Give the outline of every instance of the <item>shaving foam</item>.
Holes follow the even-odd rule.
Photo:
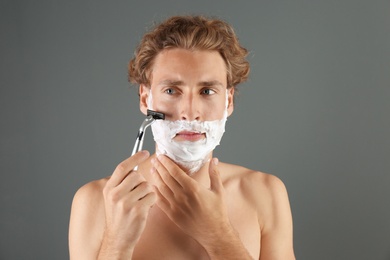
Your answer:
[[[226,106],[222,120],[206,121],[193,121],[179,120],[175,121],[161,120],[156,120],[151,126],[154,139],[157,144],[156,151],[156,155],[166,155],[183,168],[191,175],[198,171],[208,160],[208,155],[214,150],[216,146],[220,144],[220,141],[225,131],[225,126],[227,119],[227,91],[226,94]],[[187,131],[205,133],[205,139],[197,141],[175,141],[174,138],[180,131]],[[152,110],[152,101],[151,90],[148,97],[148,107]]]

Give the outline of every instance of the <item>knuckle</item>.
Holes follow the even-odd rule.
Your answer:
[[[152,194],[156,193],[154,191],[154,187],[151,185],[147,183],[146,188],[147,192],[150,193],[154,193]]]
[[[131,184],[132,188],[131,191],[135,190],[137,189],[138,191],[143,190],[144,185],[145,181],[141,180],[132,180],[132,186]]]
[[[146,181],[146,180],[142,174],[137,171],[134,171],[130,174],[132,174],[132,177],[134,177],[135,181],[142,182]]]
[[[146,211],[141,211],[143,212],[138,212],[140,213],[136,215],[135,218],[139,221],[143,222],[146,221],[148,214],[147,216]]]
[[[114,190],[110,190],[110,191],[106,193],[106,198],[112,203],[117,203],[120,199],[120,194],[115,188]]]
[[[115,170],[115,171],[120,172],[121,172],[121,173],[126,171],[126,166],[125,162],[120,162],[122,163],[118,164]]]
[[[150,196],[150,205],[155,203],[157,200],[157,194],[153,191],[146,196]]]
[[[147,212],[147,206],[146,208],[143,202],[139,201],[133,205],[131,212],[134,218],[139,219],[146,218]]]
[[[131,205],[124,200],[121,200],[117,202],[117,205],[119,209],[123,212],[129,212],[131,209]]]
[[[143,191],[145,188],[146,183],[142,181],[138,182],[138,183],[135,187],[134,189],[137,189],[139,191]]]
[[[106,185],[105,187],[104,185],[102,192],[104,197],[108,197],[107,196],[110,190],[110,188]]]
[[[146,181],[142,181],[140,185],[143,190],[147,192],[151,192],[153,190],[151,185],[147,182]]]

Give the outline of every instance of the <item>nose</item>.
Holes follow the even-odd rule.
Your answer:
[[[180,101],[179,109],[180,113],[180,119],[182,120],[191,121],[195,120],[199,121],[200,119],[200,111],[199,113],[200,107],[200,102],[192,95],[188,95],[187,97],[183,97]]]

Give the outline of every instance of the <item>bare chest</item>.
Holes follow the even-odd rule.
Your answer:
[[[144,232],[136,247],[133,255],[133,259],[168,259],[172,260],[177,259],[209,259],[208,254],[200,244],[169,220],[164,213],[155,206],[150,212]],[[258,222],[256,211],[246,204],[239,201],[228,199],[228,212],[231,223],[239,235],[240,239],[250,254],[257,260],[260,253],[260,228]]]

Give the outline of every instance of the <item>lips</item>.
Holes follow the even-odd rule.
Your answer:
[[[205,138],[205,134],[200,132],[194,131],[182,131],[178,133],[177,132],[175,139],[175,140],[180,141],[192,141],[192,142],[201,140]]]

